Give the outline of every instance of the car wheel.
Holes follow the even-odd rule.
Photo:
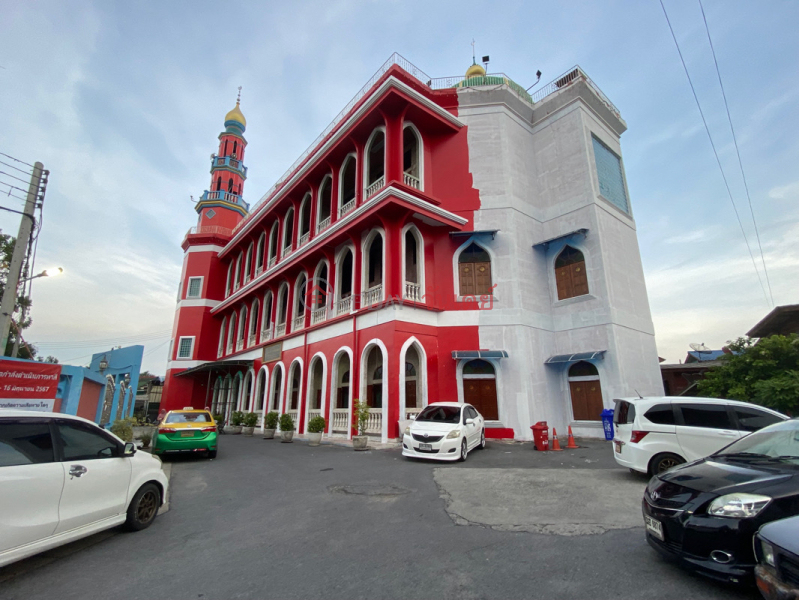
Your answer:
[[[218,450],[214,450],[212,451],[208,451],[208,458],[211,459],[215,459],[217,458]]]
[[[134,496],[128,508],[125,525],[128,530],[135,531],[143,530],[150,526],[155,519],[161,504],[161,494],[159,489],[154,483],[147,483],[140,488]]]
[[[465,438],[462,439],[461,449],[459,457],[459,461],[462,462],[466,460],[468,453],[468,448],[467,443]]]
[[[656,475],[664,472],[678,465],[687,462],[681,456],[670,453],[664,453],[655,456],[650,463],[650,467],[649,470],[651,475]]]
[[[480,443],[478,447],[478,448],[483,449],[485,449],[486,445],[485,429],[484,428],[481,432],[481,436]]]

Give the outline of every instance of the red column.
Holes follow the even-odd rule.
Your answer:
[[[317,206],[318,202],[319,187],[311,186],[310,194],[311,192],[310,203],[310,217],[309,215],[310,223],[310,239],[313,239],[316,235],[316,231],[318,208]]]
[[[384,366],[384,373],[387,373],[388,379],[388,398],[384,401],[388,402],[387,419],[388,417],[387,436],[390,439],[397,438],[400,434],[398,424],[399,418],[404,408],[399,406],[400,398],[400,384],[399,369],[405,367],[399,362],[400,350],[400,345],[393,335],[390,340],[386,340],[388,360],[389,364]]]
[[[334,302],[335,298],[336,274],[335,253],[331,251],[325,251],[324,255],[328,262],[327,285],[327,295],[328,318],[331,318],[335,316],[335,306]]]
[[[289,278],[288,283],[286,297],[287,298],[286,307],[286,333],[289,333],[292,329],[293,312],[294,292],[294,282]]]
[[[364,145],[358,142],[355,142],[356,154],[356,181],[355,190],[356,206],[360,206],[363,201],[364,190],[365,186],[364,175]]]
[[[362,259],[363,261],[360,237],[351,236],[351,239],[354,245],[353,266],[354,279],[353,292],[353,306],[354,310],[360,309],[362,304]]]
[[[402,115],[384,115],[386,122],[385,156],[386,184],[397,181],[402,181]]]
[[[331,218],[331,224],[335,222],[338,218],[339,178],[339,169],[330,164],[332,176],[331,185],[331,198],[330,202]]]
[[[385,269],[383,274],[384,296],[386,303],[395,297],[401,299],[402,275],[402,263],[404,258],[401,254],[401,223],[384,219],[381,220],[385,233],[384,245]]]

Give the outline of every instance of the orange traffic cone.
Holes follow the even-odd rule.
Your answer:
[[[574,438],[571,427],[569,425],[568,430],[567,449],[577,449],[580,447],[576,445]]]
[[[560,446],[555,428],[553,426],[553,435],[552,446],[551,450],[554,451],[562,451],[562,448]]]

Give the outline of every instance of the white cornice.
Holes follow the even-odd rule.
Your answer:
[[[456,116],[444,109],[392,75],[371,94],[358,110],[342,123],[328,141],[318,148],[292,176],[285,183],[280,190],[269,200],[261,203],[251,217],[248,223],[233,237],[220,254],[220,257],[250,231],[257,223],[258,217],[270,207],[283,198],[286,193],[314,166],[319,158],[344,137],[351,125],[369,111],[385,92],[392,88],[400,90],[441,117],[459,128],[463,127],[464,123]]]

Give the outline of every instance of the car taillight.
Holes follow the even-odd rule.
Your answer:
[[[633,430],[631,436],[631,443],[637,443],[641,441],[649,432],[645,431],[637,431]]]
[[[159,428],[158,431],[159,434],[165,434],[174,433],[175,431],[175,429],[169,428]]]
[[[216,427],[214,426],[210,427],[205,427],[201,429],[201,432],[216,432]]]

